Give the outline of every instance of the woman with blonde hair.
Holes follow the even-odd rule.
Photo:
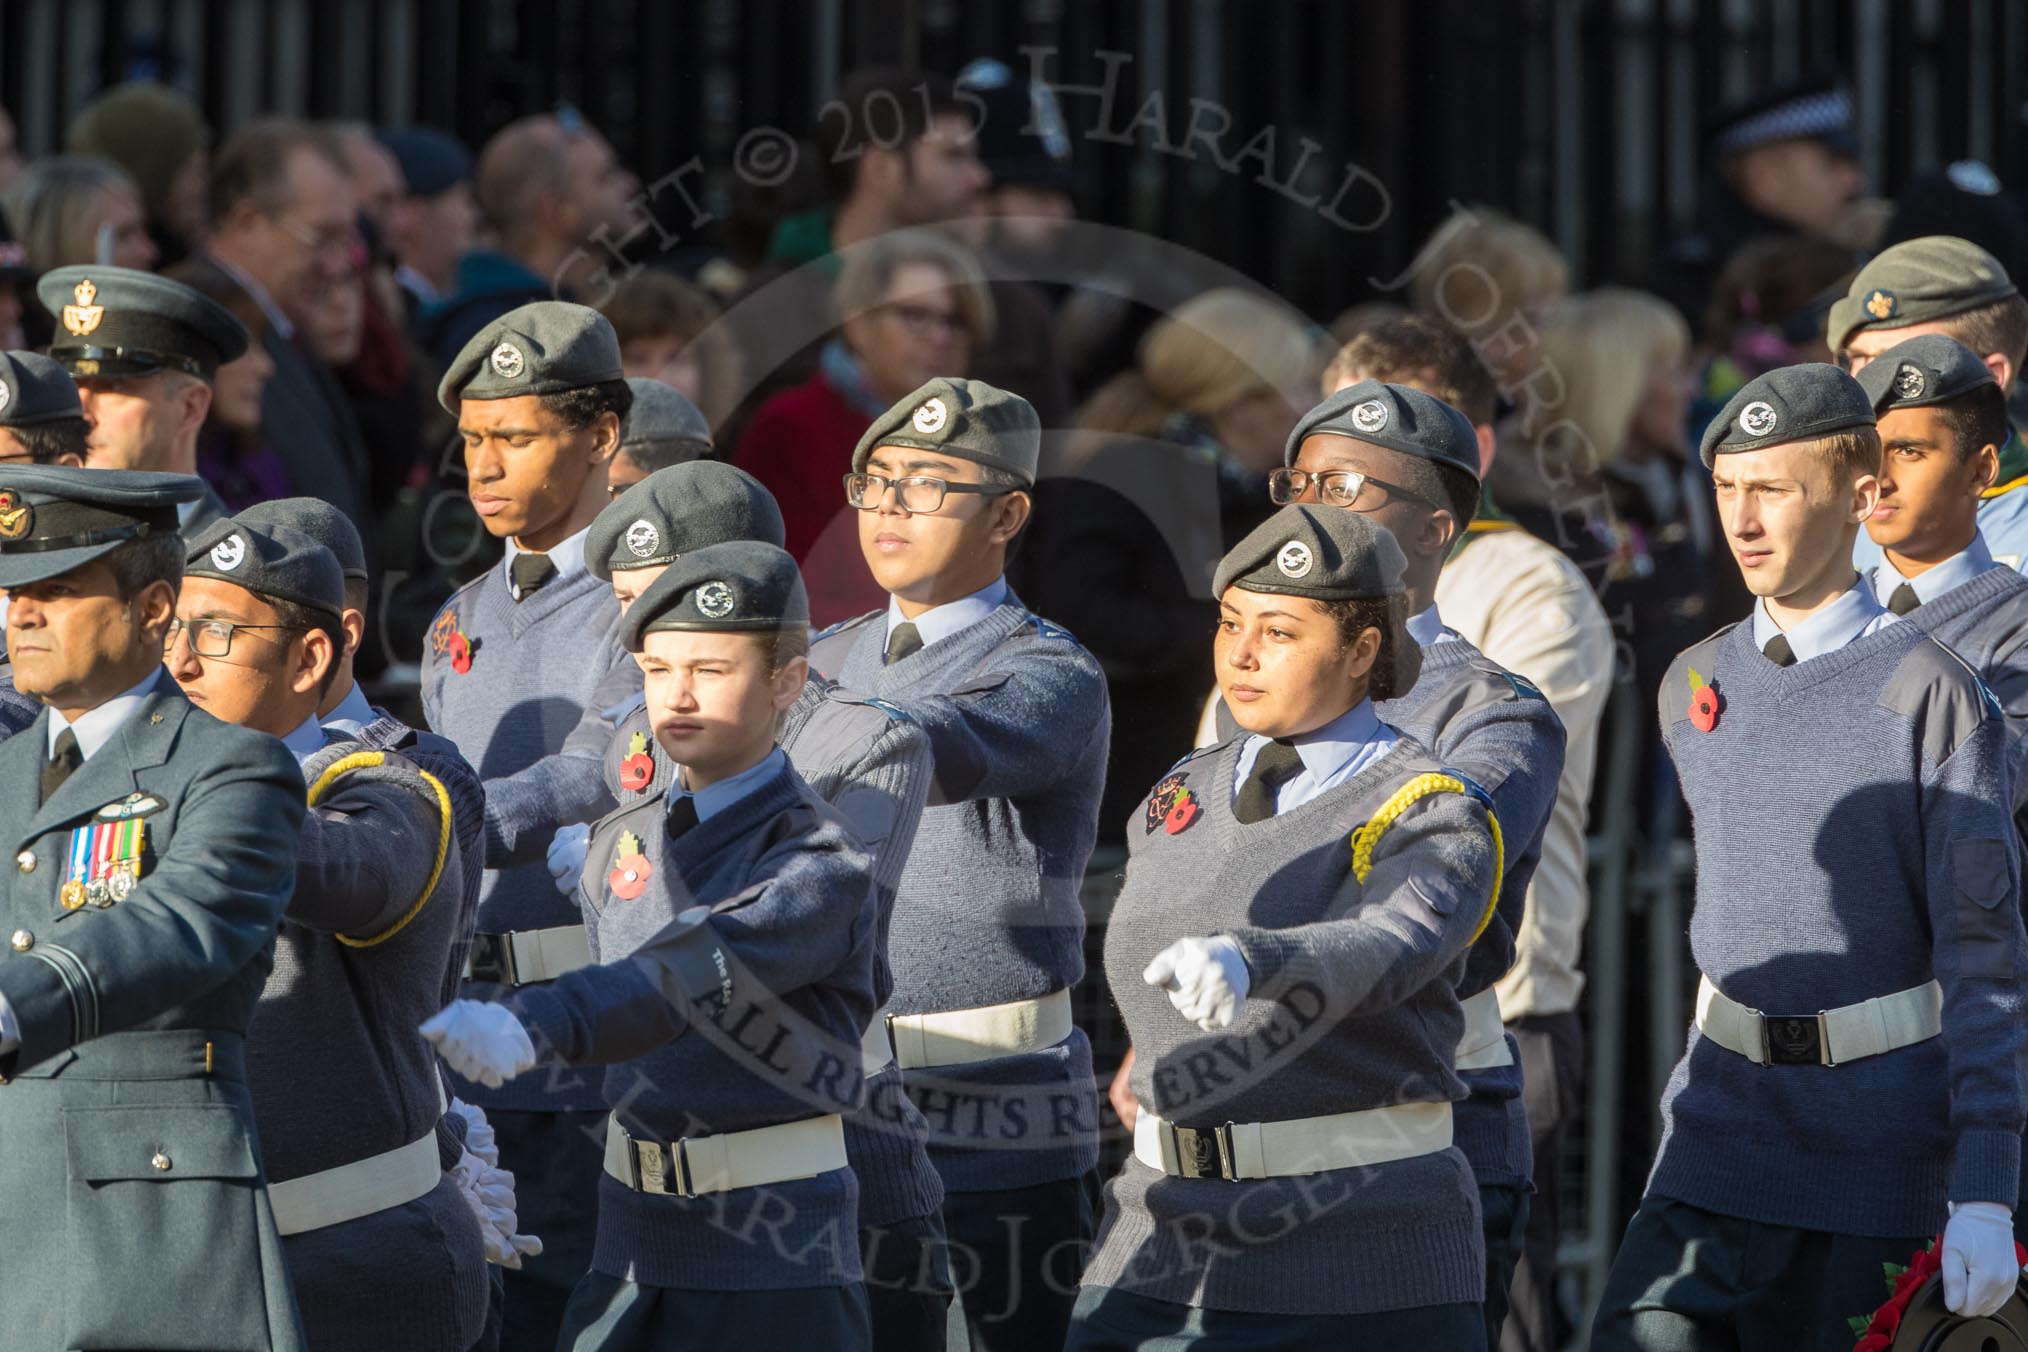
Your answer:
[[[59,155],[34,161],[10,184],[0,202],[9,229],[25,253],[28,270],[36,276],[62,266],[98,263],[147,270],[158,260],[158,250],[149,235],[140,189],[127,173],[112,162],[91,156]],[[35,303],[23,318],[30,345],[45,346],[53,330],[53,319]]]

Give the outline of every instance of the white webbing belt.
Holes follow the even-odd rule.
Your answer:
[[[478,936],[504,948],[508,966],[504,975],[506,984],[517,986],[551,980],[591,964],[585,927],[580,924]],[[468,959],[465,976],[473,980],[473,963]],[[488,974],[477,979],[491,980],[496,978]]]
[[[1039,998],[964,1010],[910,1015],[892,1015],[887,1019],[895,1061],[904,1069],[962,1064],[1049,1048],[1069,1036],[1073,1028],[1072,1005],[1067,988]]]
[[[1458,1045],[1454,1065],[1457,1070],[1477,1070],[1508,1066],[1514,1063],[1507,1041],[1496,989],[1489,988],[1463,1001],[1461,1006],[1465,1019],[1465,1028]]]
[[[893,1064],[894,1056],[887,1025],[888,1013],[884,1007],[875,1014],[862,1035],[862,1074],[870,1076]]]
[[[1940,1034],[1942,993],[1937,981],[1843,1007],[1799,1016],[1766,1015],[1732,1000],[1701,975],[1694,1023],[1705,1038],[1758,1064],[1836,1065],[1886,1053],[1927,1040]]]
[[[844,1167],[847,1163],[840,1115],[832,1114],[801,1121],[667,1143],[634,1138],[609,1117],[604,1166],[606,1173],[639,1192],[689,1197],[810,1177]]]
[[[1180,1128],[1141,1108],[1134,1127],[1134,1155],[1141,1163],[1174,1177],[1240,1180],[1304,1175],[1335,1169],[1374,1165],[1443,1151],[1452,1144],[1452,1105],[1445,1102],[1401,1104],[1366,1110],[1265,1123],[1229,1123],[1219,1128]]]
[[[354,1220],[416,1200],[432,1191],[444,1176],[434,1123],[425,1135],[405,1145],[347,1164],[290,1180],[269,1183],[267,1190],[278,1230],[284,1237]]]

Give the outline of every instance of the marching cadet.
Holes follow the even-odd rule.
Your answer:
[[[1486,1266],[1471,1167],[1453,1143],[1453,1103],[1467,1094],[1452,1064],[1466,1025],[1457,992],[1468,949],[1491,920],[1502,876],[1501,830],[1486,790],[1380,720],[1375,705],[1415,686],[1421,658],[1405,626],[1404,555],[1389,532],[1360,512],[1304,503],[1284,507],[1225,556],[1213,581],[1222,607],[1213,650],[1218,683],[1243,734],[1185,759],[1151,791],[1107,935],[1106,975],[1136,1049],[1134,1154],[1108,1187],[1105,1220],[1084,1277],[1067,1349],[1393,1347],[1473,1352],[1487,1343],[1481,1310]]]
[[[0,1253],[8,1348],[29,1352],[78,1348],[297,1349],[304,1346],[261,1167],[248,1084],[245,1036],[292,886],[305,806],[300,772],[282,744],[196,710],[160,666],[184,564],[176,507],[196,499],[201,485],[185,476],[38,466],[0,466],[0,584],[10,599],[7,627],[17,686],[49,707],[27,731],[0,744],[0,827],[17,850],[3,897],[8,943],[0,959],[0,1136],[8,1145]]]
[[[1511,968],[1527,895],[1556,798],[1564,759],[1566,730],[1536,687],[1502,668],[1441,621],[1435,599],[1438,577],[1454,545],[1470,525],[1481,495],[1476,431],[1462,412],[1416,388],[1369,379],[1341,390],[1303,417],[1288,439],[1285,467],[1270,478],[1270,491],[1278,502],[1300,501],[1349,509],[1388,529],[1403,552],[1407,632],[1421,650],[1421,673],[1412,685],[1377,707],[1385,723],[1424,744],[1444,765],[1461,769],[1490,794],[1507,839],[1506,868],[1494,920],[1471,949],[1459,989],[1467,1027],[1454,1064],[1470,1093],[1454,1110],[1455,1139],[1477,1178],[1488,1264],[1484,1307],[1488,1347],[1497,1352],[1508,1307],[1507,1295],[1528,1223],[1532,1152],[1518,1049],[1504,1025],[1494,984]]]
[[[452,1173],[460,1155],[443,1150],[438,1127],[444,1104],[433,1049],[413,1028],[439,1006],[447,956],[458,922],[464,860],[451,846],[452,810],[447,788],[412,762],[321,727],[317,714],[344,650],[344,582],[337,558],[311,537],[283,526],[254,527],[226,518],[192,539],[164,664],[192,702],[214,716],[280,738],[299,763],[308,798],[295,885],[276,943],[274,966],[256,1011],[247,1064],[273,1208],[311,1347],[465,1352],[482,1332],[489,1297],[480,1225]]]
[[[1937,333],[1966,343],[1988,368],[2005,397],[2028,361],[2028,306],[2000,261],[1972,242],[1952,236],[1927,236],[1906,240],[1880,252],[1853,277],[1846,294],[1833,302],[1828,312],[1826,342],[1840,363],[1855,375],[1891,347],[1913,337]],[[1983,488],[1978,516],[1980,532],[1995,560],[2016,571],[2028,570],[2028,492],[2028,444],[2011,432],[2000,447],[1994,482]],[[1854,561],[1862,572],[1879,563],[1880,551],[1867,533],[1858,540]]]
[[[884,1352],[941,1352],[952,1291],[941,1210],[943,1186],[927,1155],[928,1125],[905,1091],[880,1013],[869,1023],[864,1048],[865,1102],[845,1114],[846,1151],[860,1186],[858,1221],[874,1345]],[[777,739],[799,776],[843,817],[858,844],[873,858],[882,939],[875,960],[876,995],[884,1004],[893,988],[885,942],[895,894],[919,822],[932,768],[927,738],[905,714],[884,700],[856,695],[812,672],[783,721]],[[587,536],[587,567],[610,581],[623,614],[671,563],[705,546],[740,539],[782,546],[785,525],[773,496],[751,474],[717,461],[694,461],[658,471],[625,492],[600,514]],[[607,757],[608,791],[621,804],[662,794],[677,768],[654,736],[643,697],[622,718]],[[588,844],[586,827],[560,831],[549,862],[561,886],[576,896],[589,852],[594,880],[608,875],[629,821],[625,813],[606,819]],[[596,929],[597,915],[587,907],[586,924]]]
[[[625,420],[621,444],[608,469],[609,493],[615,497],[657,470],[711,456],[714,447],[710,425],[701,411],[683,394],[660,380],[644,377],[629,377],[627,382],[634,392],[634,403]]]
[[[0,351],[0,464],[47,464],[82,466],[86,430],[75,384],[53,360],[31,351]],[[0,740],[30,725],[40,713],[41,704],[15,691],[3,644],[0,640]],[[7,602],[0,594],[0,630],[4,630]],[[0,531],[5,529],[5,518],[0,516]]]
[[[244,354],[251,340],[246,329],[227,308],[180,282],[148,272],[111,266],[83,265],[52,269],[37,281],[37,296],[59,324],[48,353],[76,382],[89,431],[84,462],[88,467],[196,474],[196,442],[211,406],[217,369]],[[198,500],[178,508],[182,530],[195,532],[226,516],[225,505],[207,484]]]
[[[805,684],[808,608],[793,558],[770,544],[735,542],[704,547],[673,562],[628,610],[622,636],[642,667],[655,736],[683,772],[617,814],[626,831],[610,871],[587,877],[582,890],[602,963],[509,993],[503,1005],[461,999],[423,1026],[455,1070],[486,1084],[524,1073],[542,1057],[574,1064],[634,1063],[605,1081],[611,1105],[595,1260],[570,1301],[561,1349],[863,1349],[871,1347],[854,1224],[859,1190],[847,1159],[839,1110],[857,1094],[856,1076],[824,1071],[856,1061],[873,1000],[878,918],[869,860],[834,813],[796,774],[775,742],[776,726]]]
[[[1740,389],[1705,432],[1700,452],[1715,481],[1717,509],[1755,605],[1752,616],[1683,652],[1658,696],[1664,739],[1695,820],[1697,892],[1689,936],[1701,976],[1694,1026],[1662,1099],[1663,1136],[1645,1196],[1621,1243],[1596,1322],[1592,1348],[1849,1348],[1847,1319],[1879,1305],[1881,1263],[1904,1261],[1942,1227],[1942,1289],[1952,1312],[1989,1315],[2013,1292],[2019,1275],[2011,1228],[2021,1157],[2024,938],[2003,724],[1993,697],[1964,662],[1912,623],[1894,623],[1849,565],[1853,538],[1879,502],[1880,442],[1865,389],[1834,366],[1807,364],[1773,370]]]
[[[811,663],[827,677],[896,706],[928,735],[934,777],[895,900],[888,951],[894,986],[887,1017],[896,1063],[930,1130],[930,1156],[945,1184],[944,1215],[965,1322],[975,1350],[1057,1346],[1074,1302],[1074,1256],[1092,1236],[1097,1110],[1088,1039],[1072,1022],[1069,989],[1083,975],[1081,881],[1094,841],[1111,715],[1099,665],[1069,634],[1025,610],[1003,580],[1007,551],[1027,522],[1040,445],[1038,416],[1025,400],[979,381],[937,378],[877,418],[857,445],[845,498],[858,511],[861,549],[890,606],[818,635]]]
[[[605,499],[604,473],[631,399],[611,325],[594,310],[563,302],[539,302],[511,311],[473,337],[441,380],[438,399],[459,420],[473,505],[488,533],[506,542],[506,558],[452,595],[433,623],[423,656],[421,692],[427,723],[452,741],[488,781],[486,864],[469,973],[479,995],[553,978],[588,961],[576,909],[557,894],[542,863],[554,818],[509,844],[492,793],[493,783],[561,750],[603,681],[627,657],[612,637],[618,614],[609,591],[583,567],[584,533]],[[497,1137],[503,1165],[515,1172],[520,1225],[543,1240],[543,1251],[507,1273],[502,1352],[551,1352],[572,1286],[589,1265],[604,1105],[596,1080],[575,1071],[507,1086],[460,1086],[459,1096],[483,1107]],[[583,771],[596,781],[601,766],[593,759]]]

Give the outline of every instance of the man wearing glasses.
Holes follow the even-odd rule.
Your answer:
[[[185,562],[175,507],[198,496],[197,480],[154,472],[0,466],[0,586],[9,594],[8,639],[19,687],[48,706],[29,730],[0,744],[0,830],[18,849],[0,882],[0,1137],[8,1141],[0,1218],[0,1280],[9,1292],[7,1346],[31,1352],[77,1347],[224,1347],[291,1350],[305,1346],[262,1170],[250,1096],[245,1035],[294,883],[305,807],[302,773],[280,742],[195,709],[161,667]]]
[[[1002,577],[1008,552],[1028,520],[1040,439],[1038,415],[1027,401],[978,380],[934,378],[879,416],[858,443],[845,487],[868,568],[890,598],[887,607],[818,635],[810,659],[821,674],[894,705],[927,733],[934,762],[930,794],[895,897],[888,949],[894,985],[887,1012],[895,1062],[930,1127],[929,1153],[942,1178],[954,1277],[975,1352],[1060,1346],[1094,1220],[1097,1108],[1088,1039],[1072,1022],[1069,989],[1083,974],[1080,884],[1095,838],[1111,718],[1101,669],[1071,635],[1024,609]]]
[[[208,261],[257,301],[269,321],[261,343],[276,367],[262,394],[262,423],[289,476],[291,493],[322,498],[344,510],[372,549],[373,529],[367,494],[369,462],[365,439],[332,371],[312,354],[299,331],[309,329],[332,287],[355,285],[353,251],[357,238],[357,204],[341,150],[330,135],[301,121],[270,117],[247,125],[222,144],[213,162]]]

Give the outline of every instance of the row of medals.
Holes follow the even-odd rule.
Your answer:
[[[115,861],[107,875],[87,881],[73,878],[62,884],[59,893],[60,905],[67,911],[77,910],[88,904],[103,909],[126,899],[137,881],[140,864],[138,860]]]

